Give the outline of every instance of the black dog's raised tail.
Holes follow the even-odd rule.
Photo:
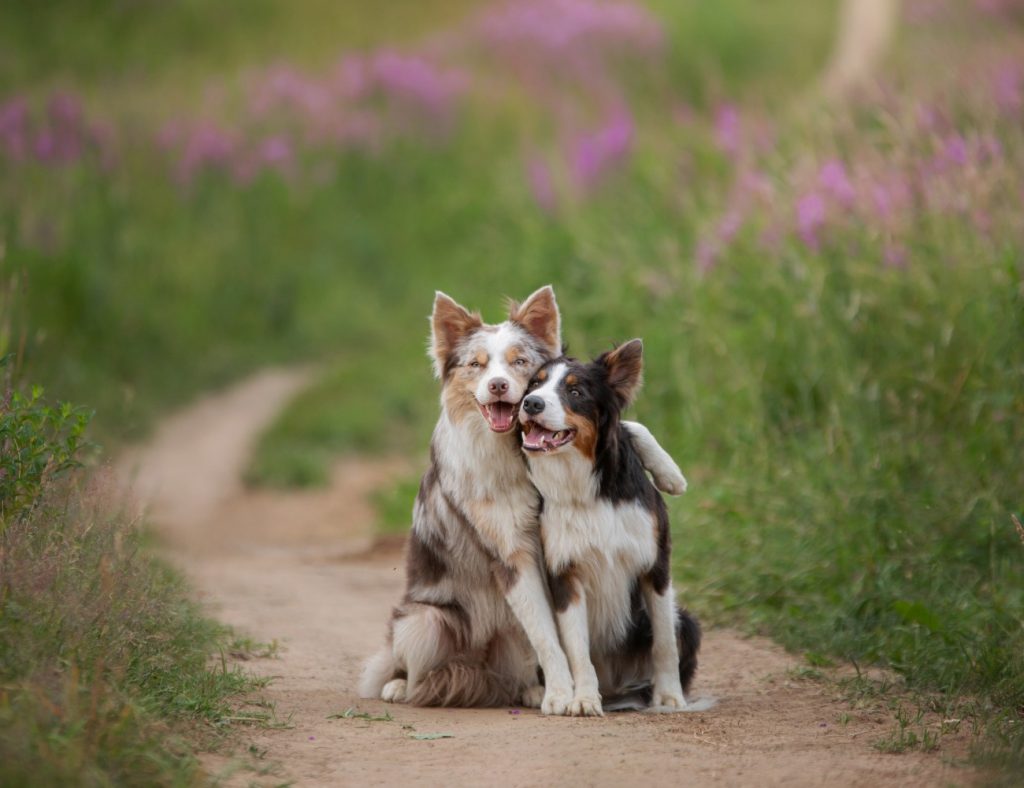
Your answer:
[[[683,692],[688,695],[697,670],[698,662],[698,653],[700,648],[702,636],[701,626],[697,618],[685,609],[679,609],[677,619],[676,629],[679,657],[679,672]]]

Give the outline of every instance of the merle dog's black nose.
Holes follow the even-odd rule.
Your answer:
[[[528,415],[534,416],[540,413],[544,410],[545,406],[544,400],[540,397],[536,395],[530,395],[524,399],[522,407]]]
[[[492,394],[503,395],[509,390],[509,384],[507,380],[503,378],[494,378],[488,384],[488,389]]]

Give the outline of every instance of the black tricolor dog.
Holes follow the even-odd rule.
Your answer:
[[[547,363],[536,373],[521,406],[520,417],[531,479],[542,495],[541,530],[543,549],[561,638],[574,678],[574,698],[569,712],[580,715],[603,714],[602,696],[610,707],[641,688],[649,705],[667,709],[682,709],[696,669],[701,634],[697,620],[676,605],[670,574],[670,534],[666,505],[645,472],[632,436],[622,425],[621,416],[639,386],[642,369],[642,342],[637,338],[585,364],[566,356]]]

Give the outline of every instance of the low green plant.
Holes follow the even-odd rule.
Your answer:
[[[7,523],[32,508],[47,481],[79,465],[78,455],[91,414],[66,403],[50,406],[43,400],[43,387],[33,386],[26,395],[11,387],[7,369],[11,362],[11,356],[0,358],[0,381],[7,382],[0,396],[0,533]]]
[[[247,715],[234,709],[236,699],[259,688],[261,683],[227,662],[226,653],[272,654],[273,647],[235,638],[229,630],[202,615],[176,572],[145,549],[139,522],[117,507],[111,483],[100,474],[67,473],[77,465],[86,416],[68,404],[56,408],[46,405],[38,388],[26,397],[9,391],[0,419],[3,430],[2,527],[0,531],[0,783],[7,785],[172,785],[190,783],[203,776],[195,752],[237,722],[272,724],[272,710]]]

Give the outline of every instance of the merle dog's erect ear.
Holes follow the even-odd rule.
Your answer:
[[[620,407],[625,408],[631,403],[639,387],[641,381],[643,362],[643,343],[641,339],[633,339],[598,357],[595,361],[604,366],[607,374],[607,381],[615,396]]]
[[[514,301],[509,301],[509,319],[522,327],[543,343],[553,356],[559,356],[562,351],[560,328],[560,315],[553,288],[549,284],[539,289],[529,296],[521,305]]]
[[[431,320],[432,328],[430,354],[434,362],[435,375],[439,378],[443,378],[450,358],[459,342],[469,333],[482,325],[481,316],[476,313],[471,313],[444,293],[436,291]]]

